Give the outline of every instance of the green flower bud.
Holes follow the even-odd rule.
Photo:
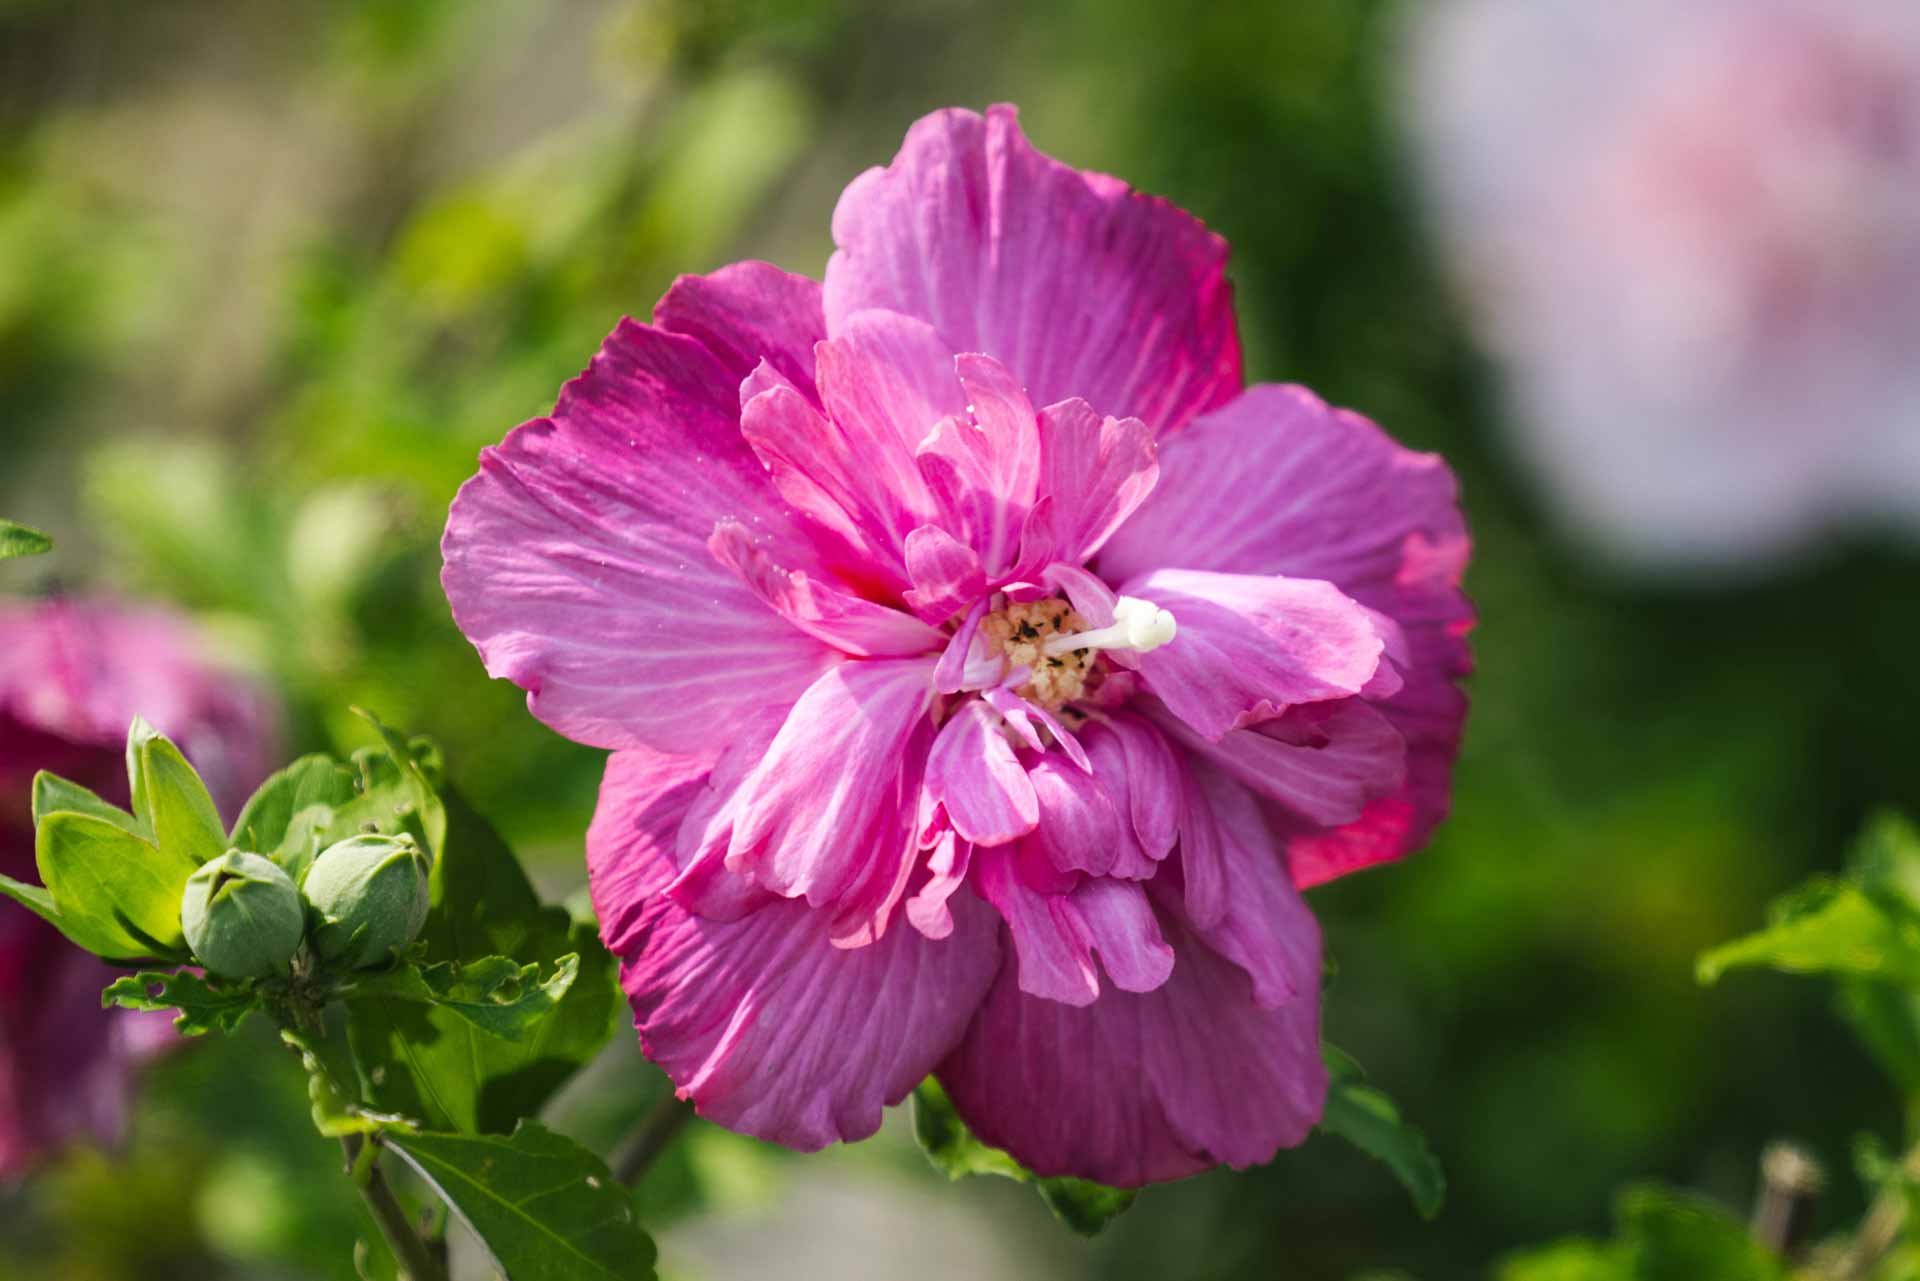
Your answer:
[[[209,971],[231,978],[271,977],[286,971],[301,942],[304,929],[304,912],[299,893],[286,873],[269,859],[253,853],[232,850],[203,864],[188,880],[181,904],[182,929],[193,954]]]
[[[392,961],[394,950],[411,942],[423,928],[429,907],[429,863],[424,853],[409,836],[362,835],[336,842],[318,855],[305,876],[301,889],[309,907],[312,949],[322,958],[350,968],[374,968]]]

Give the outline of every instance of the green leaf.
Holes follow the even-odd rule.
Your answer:
[[[1044,1202],[1059,1220],[1081,1236],[1094,1236],[1133,1204],[1138,1191],[1114,1188],[1077,1178],[1038,1178],[1003,1151],[980,1142],[964,1125],[939,1083],[931,1077],[916,1088],[913,1099],[915,1137],[929,1161],[952,1181],[972,1175],[993,1175],[1033,1184]]]
[[[249,798],[234,825],[228,842],[234,847],[271,856],[287,841],[297,816],[314,806],[332,807],[348,803],[355,797],[352,771],[326,755],[316,754],[302,757],[270,776]]]
[[[1634,1281],[1619,1249],[1586,1241],[1570,1240],[1513,1255],[1501,1261],[1495,1271],[1496,1281]]]
[[[1437,1215],[1445,1197],[1445,1175],[1420,1130],[1406,1122],[1389,1096],[1364,1084],[1364,1073],[1353,1059],[1335,1047],[1323,1044],[1322,1051],[1330,1078],[1326,1103],[1319,1129],[1340,1136],[1389,1167],[1408,1192],[1422,1218],[1431,1219]]]
[[[1866,893],[1890,913],[1909,921],[1920,922],[1920,831],[1898,814],[1883,812],[1871,818],[1855,842],[1851,863],[1852,873]]]
[[[0,892],[37,914],[44,920],[67,933],[67,928],[62,923],[59,910],[50,893],[43,886],[37,886],[0,874]],[[84,947],[89,946],[68,934],[69,939]]]
[[[1841,979],[1838,1004],[1841,1012],[1881,1067],[1907,1098],[1920,1098],[1920,992],[1884,981],[1847,977]]]
[[[147,958],[184,961],[188,957],[180,922],[180,904],[186,881],[194,869],[163,855],[153,844],[107,820],[81,813],[63,812],[48,815],[36,829],[36,859],[43,882],[59,911],[55,923],[71,941],[107,959]]]
[[[1636,1185],[1623,1190],[1615,1204],[1616,1238],[1605,1243],[1571,1240],[1509,1257],[1496,1270],[1497,1281],[1786,1281],[1787,1271],[1776,1255],[1750,1237],[1746,1224],[1712,1202],[1652,1185]]]
[[[568,1139],[526,1120],[509,1137],[390,1132],[381,1139],[424,1179],[480,1239],[500,1272],[511,1281],[647,1281],[654,1276],[655,1247],[636,1221],[630,1196],[595,1155]]]
[[[1751,1237],[1744,1222],[1711,1202],[1648,1184],[1623,1190],[1616,1207],[1629,1273],[1636,1281],[1782,1281],[1787,1274],[1778,1257]]]
[[[30,527],[0,518],[0,560],[5,560],[47,553],[55,546],[49,536]]]
[[[179,1010],[173,1026],[184,1036],[198,1036],[215,1029],[231,1033],[247,1015],[262,1007],[260,998],[251,986],[232,985],[211,977],[202,977],[188,971],[171,972],[144,972],[119,978],[102,992],[102,1007],[118,1006],[140,1010]]]
[[[1774,924],[1763,930],[1712,949],[1700,957],[1695,969],[1700,982],[1711,984],[1729,969],[1746,966],[1765,966],[1790,972],[1847,974],[1920,986],[1920,923],[1898,919],[1855,883],[1818,883],[1796,893],[1776,908]]]
[[[355,835],[372,832],[390,835],[411,834],[426,850],[437,851],[444,839],[444,815],[435,788],[413,759],[398,764],[384,749],[363,749],[354,753],[352,764],[354,794],[352,799],[333,807],[334,820],[322,837],[326,844]]]
[[[145,738],[138,748],[139,771],[145,815],[162,856],[183,862],[188,876],[204,864],[227,850],[226,831],[206,786],[176,747],[163,736],[153,735]]]
[[[159,731],[141,716],[136,715],[130,725],[126,747],[127,770],[130,790],[130,802],[143,834],[151,835],[151,822],[147,804],[144,780],[143,750],[146,743],[160,736]]]
[[[580,960],[576,953],[560,957],[547,981],[539,979],[540,965],[530,963],[523,966],[508,957],[492,956],[472,961],[450,961],[419,966],[405,961],[385,973],[355,980],[341,995],[362,998],[378,996],[437,1006],[453,1012],[491,1036],[511,1041],[520,1039],[557,1006],[578,976]]]
[[[417,804],[417,832],[436,856],[431,879],[433,908],[421,937],[428,962],[473,961],[505,955],[522,964],[556,965],[569,953],[579,957],[577,975],[556,1006],[519,1041],[502,1041],[451,1009],[380,997],[349,999],[349,1037],[364,1070],[365,1094],[376,1107],[427,1119],[433,1128],[471,1133],[505,1133],[521,1118],[533,1114],[610,1037],[621,1002],[613,962],[590,925],[576,925],[563,908],[543,906],[518,862],[493,830],[449,787],[434,791],[430,756],[419,742],[401,745],[409,757],[405,770],[426,799]],[[381,786],[398,786],[383,774]]]
[[[331,843],[331,834],[338,822],[336,809],[328,805],[316,804],[301,809],[289,821],[286,832],[279,844],[266,854],[298,885],[302,883],[307,869],[322,850]]]
[[[127,812],[107,802],[85,787],[41,770],[34,778],[31,803],[33,820],[36,825],[52,813],[64,811],[82,813],[111,822],[132,834],[143,835],[135,818]]]

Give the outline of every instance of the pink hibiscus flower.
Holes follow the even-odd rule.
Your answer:
[[[30,781],[43,768],[85,785],[117,805],[128,803],[124,743],[136,713],[167,733],[198,768],[230,818],[272,766],[279,735],[275,708],[254,685],[199,659],[191,630],[176,616],[97,602],[65,600],[36,604],[0,601],[0,873],[36,883]],[[25,908],[0,899],[0,1179],[18,1176],[44,1153],[80,1135],[111,1143],[122,1131],[136,1067],[174,1039],[170,1015],[99,1009],[99,994],[119,973],[79,950]]]
[[[1655,568],[1763,565],[1840,528],[1886,524],[1920,533],[1920,367],[1911,356],[1920,340],[1920,5],[1863,0],[1454,0],[1417,8],[1408,46],[1408,121],[1442,232],[1508,380],[1517,442],[1576,529],[1617,558]]]
[[[915,124],[893,165],[861,174],[840,198],[825,285],[755,262],[676,282],[647,326],[624,321],[554,410],[487,451],[450,512],[442,583],[489,671],[525,687],[533,714],[576,740],[613,749],[587,845],[594,900],[649,1054],[710,1120],[800,1149],[860,1138],[931,1071],[975,1132],[1038,1171],[1133,1185],[1267,1160],[1318,1120],[1326,1086],[1318,1048],[1319,935],[1299,888],[1411,850],[1443,815],[1462,716],[1469,608],[1457,588],[1468,545],[1449,470],[1297,387],[1243,387],[1222,240],[1179,209],[1036,153],[1003,108],[939,112]]]

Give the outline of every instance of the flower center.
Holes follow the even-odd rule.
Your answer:
[[[1012,602],[982,619],[981,633],[990,648],[1005,656],[1010,666],[1025,667],[1031,673],[1028,683],[1015,691],[1023,698],[1052,710],[1081,696],[1095,659],[1095,648],[1077,645],[1072,638],[1087,631],[1087,621],[1062,597],[1049,597],[1029,602]]]
[[[1027,682],[1014,691],[1022,698],[1053,711],[1089,693],[1089,682],[1098,683],[1096,664],[1100,650],[1146,653],[1172,641],[1177,631],[1173,614],[1145,600],[1123,596],[1115,602],[1113,623],[1094,630],[1064,597],[1049,597],[1027,602],[1009,602],[983,619],[979,629],[989,651],[1004,657],[1009,669],[1022,668],[1029,673]]]

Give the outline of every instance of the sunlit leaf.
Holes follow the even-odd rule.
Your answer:
[[[113,822],[87,814],[66,812],[49,814],[36,828],[36,860],[44,886],[58,909],[57,925],[73,942],[107,959],[187,960],[180,918],[181,896],[194,868],[164,854],[153,844]]]
[[[45,771],[41,771],[34,777],[31,804],[33,820],[37,824],[50,814],[63,811],[82,813],[111,822],[136,835],[142,834],[137,821],[131,814],[107,802],[85,787]]]
[[[0,560],[5,560],[47,553],[51,551],[54,545],[50,537],[36,529],[0,518]]]
[[[198,1036],[214,1030],[232,1032],[247,1015],[261,1008],[260,999],[250,986],[231,985],[212,977],[202,977],[189,971],[171,972],[144,972],[119,978],[102,992],[102,1005],[149,1011],[174,1010],[179,1012],[173,1026],[184,1036]]]
[[[246,802],[228,838],[233,847],[270,856],[287,840],[296,816],[315,805],[334,806],[351,801],[354,795],[352,771],[330,757],[318,754],[303,757],[268,777]]]
[[[156,735],[146,738],[138,747],[143,812],[162,856],[183,863],[189,875],[209,860],[219,857],[227,848],[225,829],[207,787],[176,747],[166,738]]]
[[[470,961],[451,961],[417,966],[404,961],[385,973],[357,979],[342,994],[358,998],[383,997],[436,1006],[456,1014],[491,1036],[511,1041],[520,1039],[559,1004],[577,977],[581,959],[574,953],[559,958],[550,976],[542,981],[538,964],[521,965],[508,957],[492,956]]]
[[[1744,1221],[1712,1202],[1648,1184],[1629,1188],[1621,1194],[1616,1209],[1630,1275],[1637,1281],[1781,1281],[1787,1273],[1777,1256],[1752,1238]]]
[[[631,1196],[599,1158],[570,1140],[527,1120],[508,1137],[392,1132],[381,1139],[427,1182],[482,1242],[500,1272],[511,1281],[648,1281],[654,1274],[655,1246],[636,1221]]]
[[[1714,1203],[1653,1185],[1637,1185],[1623,1190],[1615,1205],[1616,1237],[1606,1242],[1570,1240],[1509,1256],[1496,1270],[1497,1281],[1784,1281],[1788,1273],[1776,1255],[1753,1239],[1745,1223]]]
[[[1920,986],[1920,924],[1898,919],[1855,883],[1822,884],[1796,894],[1776,916],[1774,925],[1715,948],[1700,957],[1695,968],[1701,983],[1713,983],[1730,968],[1764,966],[1792,972],[1846,974]]]

